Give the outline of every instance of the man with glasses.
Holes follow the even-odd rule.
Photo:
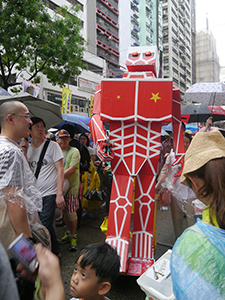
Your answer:
[[[30,119],[29,110],[23,103],[16,101],[7,101],[0,106],[0,123],[1,127],[0,144],[0,240],[5,249],[6,249],[15,238],[22,233],[26,235],[27,238],[32,238],[31,228],[30,225],[32,225],[38,221],[38,217],[37,212],[42,210],[42,199],[40,191],[36,188],[35,179],[30,169],[26,159],[22,153],[21,149],[18,145],[18,143],[21,138],[29,136],[29,128],[32,123]],[[33,284],[29,284],[20,296],[23,299],[31,299],[29,298],[33,293]]]
[[[36,181],[37,186],[41,192],[43,201],[43,208],[39,215],[41,221],[44,226],[48,229],[51,236],[52,248],[52,252],[61,258],[60,248],[58,243],[53,225],[55,215],[55,211],[56,205],[62,211],[65,207],[65,201],[63,195],[64,172],[63,165],[63,155],[61,150],[59,146],[56,142],[50,141],[44,156],[42,162],[39,174]],[[31,120],[33,124],[30,127],[30,134],[32,138],[32,142],[29,146],[27,153],[28,162],[33,173],[35,174],[40,156],[43,148],[46,141],[45,136],[45,124],[42,119],[34,116]]]

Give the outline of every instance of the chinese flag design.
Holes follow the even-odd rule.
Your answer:
[[[111,117],[111,119],[116,118],[120,120],[125,118],[128,116],[130,117],[128,118],[133,120],[134,112],[135,93],[135,89],[136,81],[128,81],[121,80],[117,81],[101,81],[102,94],[101,109],[101,115],[104,120],[104,114]]]
[[[164,81],[139,81],[138,100],[139,98],[138,105],[138,116],[143,117],[147,119],[157,119],[159,122],[159,119],[172,114],[172,82]]]
[[[148,80],[139,80],[133,80],[102,81],[101,86],[102,93],[101,106],[101,115],[102,119],[121,120],[133,121],[136,120],[155,120],[160,121],[161,117],[163,121],[171,117],[172,109],[172,81],[164,81],[156,80],[158,81]]]

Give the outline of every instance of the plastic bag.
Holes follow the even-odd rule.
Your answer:
[[[211,299],[225,299],[225,231],[221,229],[198,220],[196,224],[186,230],[174,245],[171,257],[171,272],[174,294],[178,300],[181,299],[191,300],[196,299],[200,300]]]
[[[162,187],[156,196],[156,199],[160,201],[161,208],[163,204],[165,206],[170,206],[171,202],[171,196],[170,192],[166,187]]]
[[[92,200],[91,201],[95,200],[100,201],[104,201],[106,196],[106,188],[103,190],[97,190],[95,189],[91,190],[87,190],[83,196],[85,198],[88,200]]]
[[[171,197],[170,192],[168,189],[163,189],[162,194],[162,204],[166,206],[170,206],[171,201]]]
[[[176,159],[175,154],[172,149],[168,158],[167,156],[166,162],[160,174],[160,176],[164,179],[163,183],[163,187],[166,187],[170,192],[171,196],[175,197],[180,208],[186,215],[187,216],[192,219],[195,214],[194,207],[191,200],[198,199],[191,188],[180,183],[180,177],[175,177],[175,175],[181,168],[181,164],[177,165],[173,165]]]

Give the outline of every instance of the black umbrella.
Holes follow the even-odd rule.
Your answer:
[[[190,104],[186,106],[181,107],[181,118],[185,123],[204,122],[211,116],[211,112],[207,105],[205,104],[199,103],[195,103],[197,104]]]

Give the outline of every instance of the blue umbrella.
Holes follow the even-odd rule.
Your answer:
[[[64,121],[61,123],[54,126],[54,128],[61,129],[61,127],[65,124],[69,124],[73,125],[75,129],[75,133],[89,133],[90,131],[89,127],[83,122],[79,120],[79,119],[76,115],[70,114],[66,114],[62,113],[62,117]]]
[[[186,124],[186,130],[190,130],[192,133],[199,129],[199,127],[195,125]]]
[[[87,125],[88,125],[91,119],[90,117],[80,116],[82,115],[76,115],[77,118],[81,121]]]

